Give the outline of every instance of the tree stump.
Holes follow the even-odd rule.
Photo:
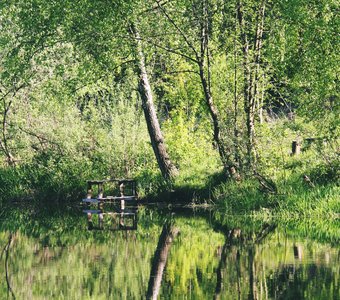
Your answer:
[[[299,155],[301,151],[301,144],[297,141],[296,140],[292,142],[292,153],[293,157],[295,155]]]

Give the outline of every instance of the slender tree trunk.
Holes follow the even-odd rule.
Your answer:
[[[238,59],[237,50],[237,41],[236,36],[236,31],[235,33],[234,38],[234,93],[233,97],[234,121],[234,145],[235,157],[235,161],[239,168],[240,169],[242,168],[242,164],[240,154],[239,136],[238,121],[238,93],[237,89],[238,85],[238,75],[237,71],[238,67],[237,63]],[[236,12],[235,19],[235,31],[238,29],[237,28],[237,14]]]
[[[164,270],[167,262],[167,258],[174,238],[176,237],[179,231],[177,228],[172,227],[168,224],[165,224],[163,227],[156,250],[153,257],[152,266],[149,279],[147,295],[146,296],[147,299],[157,299],[161,285]]]
[[[15,160],[10,150],[8,145],[7,130],[8,120],[8,116],[12,102],[13,101],[6,102],[5,97],[3,97],[3,108],[2,127],[2,137],[0,140],[0,147],[1,149],[4,153],[6,157],[7,162],[10,166],[14,166],[15,164]]]
[[[223,164],[224,168],[232,178],[239,179],[239,175],[236,168],[234,163],[232,163],[231,156],[231,149],[227,148],[223,141],[221,137],[221,133],[220,120],[218,112],[214,104],[213,99],[208,87],[207,80],[204,73],[204,68],[203,64],[199,64],[201,84],[203,88],[205,99],[213,124],[213,139],[218,148],[219,154]]]
[[[215,106],[212,95],[211,90],[211,72],[210,65],[209,42],[209,13],[206,1],[203,1],[203,21],[201,25],[201,36],[200,53],[200,57],[197,57],[197,62],[199,69],[199,73],[204,94],[206,103],[213,123],[213,139],[218,148],[219,154],[223,164],[225,170],[231,177],[235,179],[239,179],[240,177],[238,173],[234,162],[233,162],[231,149],[226,146],[221,135],[221,131],[220,118],[218,110]]]
[[[265,16],[266,0],[263,0],[260,6],[259,11],[257,17],[257,27],[255,39],[254,44],[255,60],[254,58],[255,64],[254,87],[253,98],[254,96],[254,117],[255,115],[255,109],[256,111],[255,104],[257,103],[258,108],[257,106],[259,116],[260,124],[262,123],[262,105],[264,93],[263,86],[262,89],[262,97],[260,100],[259,92],[260,70],[261,52],[263,39],[264,23]]]
[[[186,54],[185,57],[196,64],[199,70],[199,74],[204,94],[206,104],[213,123],[213,140],[217,147],[219,152],[219,154],[225,170],[230,176],[236,179],[240,178],[235,165],[232,159],[232,153],[230,149],[226,147],[221,136],[221,127],[220,119],[217,108],[215,106],[211,91],[211,84],[210,80],[211,76],[210,66],[209,35],[209,22],[210,14],[207,1],[206,0],[202,0],[200,9],[202,9],[201,14],[202,19],[200,21],[201,30],[200,35],[200,50],[197,50],[185,33],[176,23],[174,19],[172,19],[163,6],[157,1],[158,6],[168,20],[182,37],[187,46],[192,52],[192,56]]]
[[[243,5],[241,1],[238,2],[237,12],[239,23],[241,40],[242,44],[243,60],[243,75],[244,85],[243,89],[244,99],[244,109],[246,117],[247,139],[247,153],[249,165],[250,168],[253,169],[255,165],[256,156],[255,145],[255,140],[254,105],[254,98],[252,92],[253,78],[250,66],[249,59],[249,44],[246,31],[243,13]]]
[[[261,97],[259,97],[258,102],[258,104],[259,102],[258,107],[259,123],[262,124],[263,124],[263,113],[264,97],[264,91],[263,82],[262,84],[262,88]]]
[[[132,25],[131,28],[133,36],[135,40],[136,46],[136,58],[138,62],[137,66],[137,70],[139,78],[138,88],[142,101],[142,105],[145,117],[150,138],[153,150],[157,160],[160,170],[162,174],[165,179],[170,179],[178,174],[178,171],[174,164],[171,161],[167,150],[154,105],[152,91],[149,81],[145,65],[145,60],[140,35],[135,25]]]

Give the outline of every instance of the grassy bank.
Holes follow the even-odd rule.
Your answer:
[[[326,154],[323,156],[317,151],[312,149],[302,153],[298,156],[293,157],[285,154],[282,162],[279,166],[268,168],[262,173],[264,178],[270,179],[270,182],[274,183],[277,189],[276,193],[266,190],[263,186],[261,179],[253,177],[239,183],[235,182],[227,182],[220,184],[214,188],[213,193],[214,201],[230,212],[247,212],[259,210],[271,210],[284,215],[308,216],[321,214],[339,215],[340,211],[340,164],[337,156]]]
[[[196,205],[207,203],[216,205],[228,213],[251,213],[255,211],[266,213],[271,212],[292,216],[339,215],[340,211],[339,162],[335,160],[325,166],[316,161],[312,166],[310,162],[314,154],[304,153],[299,157],[290,157],[278,172],[272,169],[272,173],[267,173],[265,178],[270,178],[277,187],[277,193],[272,193],[263,189],[259,180],[253,176],[238,182],[228,180],[220,173],[209,175],[204,178],[199,176],[190,179],[183,177],[177,179],[173,185],[166,184],[158,175],[142,174],[139,178],[139,189],[142,199],[152,202],[161,201],[171,203],[189,203]],[[86,179],[91,178],[101,178],[100,174],[96,175],[91,169],[91,165],[81,164],[77,162],[61,164],[54,164],[52,168],[31,165],[1,170],[1,197],[3,202],[21,201],[51,203],[77,203],[84,195],[86,188]],[[310,181],[305,181],[304,176],[308,176]]]
[[[216,151],[204,136],[195,136],[191,133],[184,132],[184,138],[168,136],[171,155],[176,158],[180,174],[170,185],[163,180],[150,152],[145,150],[148,155],[141,161],[133,161],[134,154],[141,158],[141,154],[135,149],[129,158],[131,168],[126,172],[124,163],[114,169],[115,176],[112,175],[112,162],[105,158],[110,157],[109,152],[96,153],[90,157],[85,155],[58,155],[54,152],[44,152],[34,156],[31,160],[13,167],[0,167],[0,203],[7,203],[15,201],[51,203],[79,203],[86,190],[86,180],[116,177],[133,177],[137,179],[139,196],[148,202],[189,203],[194,205],[205,204],[214,204],[228,213],[274,212],[284,215],[309,216],[313,215],[339,215],[340,211],[340,165],[337,142],[335,139],[307,144],[302,142],[302,152],[295,156],[291,156],[291,142],[299,135],[307,136],[314,128],[303,127],[298,130],[285,120],[281,120],[265,125],[258,134],[258,151],[259,157],[257,170],[261,177],[253,177],[253,173],[243,173],[241,181],[237,182],[228,179],[224,176]],[[268,190],[264,187],[262,178],[275,185],[275,191]],[[120,161],[117,152],[114,161]]]

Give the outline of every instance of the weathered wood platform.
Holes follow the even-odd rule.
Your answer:
[[[137,227],[137,216],[136,214],[137,210],[131,211],[125,209],[125,201],[131,204],[135,204],[138,199],[136,188],[136,181],[133,179],[106,179],[102,180],[91,180],[87,181],[87,197],[81,201],[88,207],[82,211],[87,215],[89,229],[103,229],[103,220],[105,215],[119,218],[119,230],[135,230]],[[119,194],[115,196],[109,195],[104,195],[104,186],[110,183],[114,183]],[[104,211],[104,205],[111,203],[119,203],[120,207],[119,211],[112,212],[112,211]],[[92,215],[98,215],[98,227],[93,227]],[[125,218],[132,220],[132,225],[130,226],[125,224]],[[94,196],[93,186],[97,187],[97,196]],[[91,205],[96,205],[98,209],[91,209]],[[128,189],[129,194],[125,196],[125,194]]]
[[[82,202],[86,203],[90,203],[97,204],[102,202],[109,203],[115,203],[118,201],[124,200],[125,201],[136,201],[138,197],[134,196],[108,196],[106,197],[99,198],[95,198],[87,199],[89,198],[82,199]]]
[[[101,210],[90,209],[86,209],[82,211],[87,214],[92,214],[113,215],[111,216],[117,215],[122,216],[133,216],[137,213],[133,212],[105,212]]]

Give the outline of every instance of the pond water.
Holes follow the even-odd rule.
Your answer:
[[[339,220],[312,219],[283,221],[269,216],[232,216],[210,210],[191,210],[180,208],[174,210],[139,207],[135,225],[131,216],[110,215],[104,216],[103,229],[96,229],[97,219],[93,216],[94,230],[87,230],[87,219],[78,208],[71,208],[60,211],[25,209],[9,210],[0,217],[0,279],[0,299],[110,299],[340,299],[340,275]]]

